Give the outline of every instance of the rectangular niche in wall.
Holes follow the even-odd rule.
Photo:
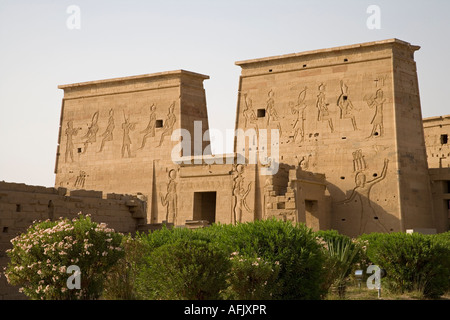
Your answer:
[[[319,218],[318,213],[319,215],[318,205],[318,201],[316,200],[305,200],[305,210],[306,222],[306,226],[314,230],[314,231],[318,231],[319,229]]]

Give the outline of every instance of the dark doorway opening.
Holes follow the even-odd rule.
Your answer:
[[[193,220],[206,220],[211,224],[215,222],[216,214],[216,192],[194,192],[194,205]]]

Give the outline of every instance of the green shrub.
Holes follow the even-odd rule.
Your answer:
[[[241,255],[237,252],[233,252],[230,258],[232,265],[228,280],[228,289],[224,292],[224,296],[228,299],[247,300],[270,300],[280,289],[277,281],[279,270],[279,262],[272,263],[265,261],[258,257],[249,257]]]
[[[191,300],[211,300],[220,299],[222,291],[226,289],[227,284],[226,281],[230,268],[229,254],[214,244],[203,240],[195,240],[179,239],[179,240],[162,245],[153,250],[145,259],[146,260],[139,273],[136,280],[136,285],[139,298],[145,299],[182,300],[186,299]]]
[[[249,257],[258,257],[272,264],[279,263],[279,271],[277,279],[280,290],[273,295],[273,299],[320,299],[323,293],[322,283],[324,272],[323,268],[324,256],[312,230],[301,224],[295,224],[274,219],[268,219],[234,225],[216,225],[203,229],[201,233],[206,234],[220,242],[223,247]]]
[[[448,239],[448,235],[424,235],[416,233],[410,234],[398,232],[387,234],[371,234],[361,236],[361,239],[368,241],[368,248],[366,253],[371,262],[386,270],[387,275],[383,281],[390,291],[401,293],[417,291],[422,293],[426,297],[433,298],[438,297],[447,291],[449,287],[450,275],[450,247]]]
[[[32,299],[96,299],[101,295],[104,281],[107,272],[118,260],[124,254],[121,245],[122,235],[109,228],[103,223],[98,224],[91,221],[89,216],[80,215],[75,220],[61,219],[57,221],[47,221],[35,223],[24,233],[11,240],[13,248],[7,251],[10,261],[6,269],[5,274],[10,284],[20,286],[22,292]],[[67,272],[67,268],[72,265],[80,267],[81,277],[81,289],[69,289],[67,283],[70,276]]]
[[[352,271],[356,269],[357,263],[360,259],[362,250],[360,245],[357,241],[353,241],[350,237],[340,234],[335,230],[328,230],[324,231],[317,231],[316,234],[319,241],[323,246],[326,257],[325,269],[326,275],[323,283],[324,289],[328,291],[333,286],[337,288],[339,295],[342,299],[345,295],[347,281]]]
[[[122,246],[124,249],[125,254],[108,272],[102,296],[104,299],[111,300],[136,300],[138,297],[134,285],[137,275],[144,260],[143,258],[144,246],[140,238],[132,238],[130,235],[123,237]]]

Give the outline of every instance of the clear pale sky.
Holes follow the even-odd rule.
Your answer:
[[[422,47],[415,55],[417,64],[423,117],[450,114],[450,104],[447,98],[448,83],[447,77],[450,73],[450,0],[414,1],[399,0],[391,1],[337,0],[307,1],[268,0],[184,1],[53,0],[0,0],[0,180],[37,185],[54,186],[54,171],[61,104],[63,93],[57,85],[183,69],[209,75],[210,79],[205,81],[210,128],[222,130],[234,129],[237,100],[237,89],[240,70],[235,61],[278,55],[386,39],[397,38]],[[80,29],[69,29],[65,23],[71,15],[65,11],[71,4],[80,8]],[[371,14],[366,11],[371,4],[380,7],[380,29],[369,29],[365,23]],[[230,152],[220,142],[212,145],[215,153]]]

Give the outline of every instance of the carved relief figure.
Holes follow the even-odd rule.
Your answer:
[[[356,131],[357,127],[356,123],[355,116],[353,113],[354,107],[348,96],[348,86],[344,84],[344,83],[341,79],[340,83],[341,87],[341,94],[337,100],[337,104],[340,109],[340,119],[351,119],[353,130]]]
[[[73,128],[73,121],[71,120],[67,122],[67,127],[65,131],[65,135],[67,136],[66,141],[65,161],[66,163],[69,155],[72,163],[73,161],[73,151],[74,147],[73,140],[73,136],[77,135],[80,128]]]
[[[88,131],[85,136],[82,137],[83,141],[85,139],[84,145],[84,149],[82,153],[85,154],[87,150],[89,144],[96,142],[96,139],[99,128],[98,123],[97,125],[98,121],[99,111],[95,112],[92,118],[91,123],[88,128]]]
[[[372,206],[370,198],[370,192],[373,186],[378,183],[385,179],[389,160],[385,158],[384,162],[384,166],[381,175],[369,181],[366,180],[366,175],[361,171],[356,174],[355,179],[355,183],[356,185],[351,194],[348,198],[335,204],[343,204],[348,203],[352,201],[356,198],[360,201],[361,206],[360,217],[360,228],[359,233],[362,234],[366,231],[366,226],[369,218],[372,218],[379,226],[383,231],[388,232],[387,228],[384,226],[377,215],[375,210]]]
[[[99,152],[102,152],[104,147],[105,143],[113,140],[113,132],[115,127],[114,120],[114,110],[110,108],[109,115],[108,125],[104,133],[99,136],[102,137],[103,137],[101,144],[101,146]]]
[[[244,183],[244,179],[243,175],[244,167],[240,164],[236,166],[233,181],[233,186],[232,191],[234,203],[233,201],[233,210],[232,223],[242,222],[242,214],[243,206],[250,214],[252,211],[247,204],[246,199],[251,189],[252,182],[249,182],[245,189]]]
[[[85,171],[80,171],[79,175],[78,175],[74,184],[75,187],[80,188],[84,188],[86,177],[87,175]]]
[[[301,168],[303,170],[308,170],[310,165],[310,160],[312,156],[313,155],[309,154],[306,156],[302,156],[302,157],[298,164]]]
[[[289,103],[291,104],[291,113],[297,115],[297,117],[295,121],[293,126],[294,132],[293,141],[295,142],[299,133],[301,137],[301,141],[304,141],[304,122],[306,118],[305,114],[305,110],[307,106],[305,102],[304,101],[306,97],[306,93],[307,87],[305,87],[300,93],[297,100],[297,104],[293,106],[293,103]]]
[[[319,85],[319,94],[317,95],[317,99],[316,106],[318,110],[318,121],[327,121],[332,133],[334,132],[334,129],[332,119],[329,113],[328,107],[326,107],[330,104],[326,103],[325,89],[325,86],[323,83]]]
[[[353,157],[353,172],[358,171],[366,169],[366,163],[361,149],[359,149],[352,153]]]
[[[176,122],[176,118],[174,114],[175,102],[173,102],[169,107],[168,113],[165,121],[163,125],[163,131],[161,135],[160,141],[158,147],[162,145],[165,136],[167,135],[171,135],[173,130],[173,127]]]
[[[143,149],[145,147],[146,141],[149,137],[153,137],[155,136],[156,116],[156,108],[155,104],[152,104],[150,107],[150,117],[149,122],[146,129],[140,132],[143,133],[144,133],[144,135],[141,146],[139,149]]]
[[[245,121],[245,126],[243,127],[247,128],[248,124],[252,124],[255,128],[257,135],[258,133],[257,117],[253,109],[252,104],[252,100],[249,98],[247,98],[247,94],[245,92],[244,97],[244,101],[245,109],[243,109],[243,113]]]
[[[163,196],[160,192],[160,196],[162,205],[166,207],[166,220],[168,223],[172,223],[176,224],[177,212],[177,196],[176,189],[177,183],[175,182],[176,176],[176,172],[173,168],[172,170],[170,170],[168,175],[169,179],[167,186],[167,193]]]
[[[371,96],[369,97],[365,97],[365,100],[370,108],[375,108],[375,113],[372,119],[371,124],[373,125],[372,130],[370,137],[373,137],[377,132],[379,136],[382,136],[384,131],[383,124],[383,106],[386,100],[385,98],[384,100],[384,95],[382,89],[378,89],[376,92],[375,97]],[[377,131],[379,128],[379,132]]]
[[[277,121],[278,120],[278,116],[274,106],[275,104],[274,98],[274,93],[271,89],[268,94],[269,98],[267,101],[266,106],[266,112],[267,122],[267,126],[269,126],[271,120]]]
[[[129,122],[129,118],[126,117],[124,112],[124,123],[122,124],[123,134],[123,140],[121,152],[122,152],[122,157],[124,157],[126,152],[128,153],[128,157],[131,157],[131,143],[132,145],[131,139],[129,135],[130,131],[134,131],[136,123],[131,123]]]

